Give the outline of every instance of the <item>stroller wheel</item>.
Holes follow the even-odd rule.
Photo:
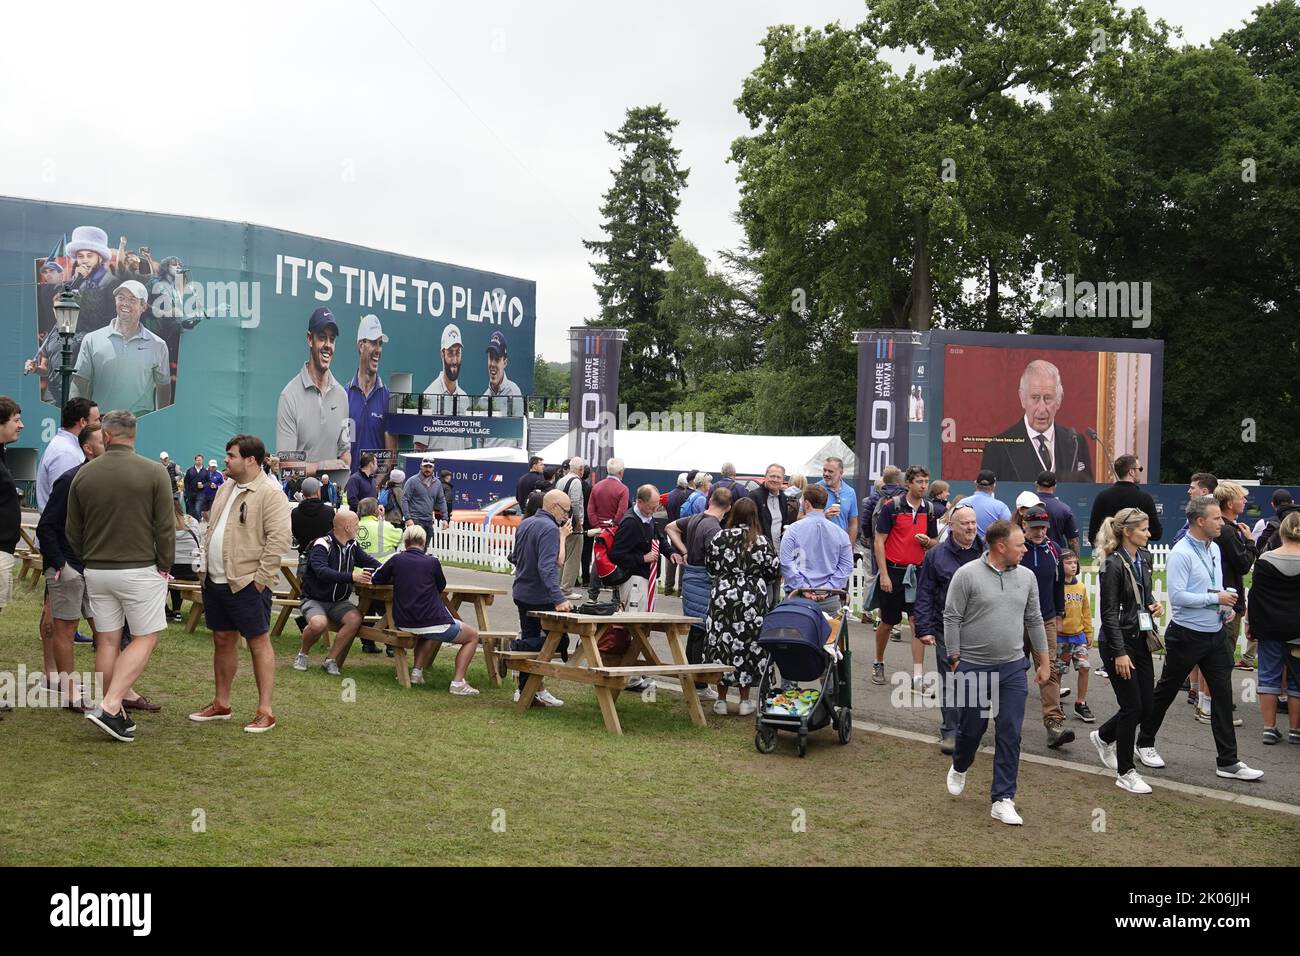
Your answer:
[[[838,711],[838,737],[840,744],[845,745],[849,743],[852,732],[851,710],[848,708],[840,708]]]
[[[798,755],[802,758],[806,756],[807,748],[807,735],[804,733],[800,733],[798,740]]]
[[[771,754],[776,748],[777,731],[771,728],[761,727],[756,731],[755,740],[755,745],[758,752],[765,754]]]

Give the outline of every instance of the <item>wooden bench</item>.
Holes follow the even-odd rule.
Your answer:
[[[41,579],[43,571],[43,557],[37,549],[15,549],[14,555],[15,561],[19,566],[17,573],[18,582],[26,584],[29,590],[34,590]]]
[[[717,683],[723,674],[731,672],[733,667],[715,664],[682,664],[618,666],[590,666],[575,668],[565,664],[551,664],[538,660],[538,651],[513,651],[504,653],[508,669],[560,678],[575,682],[610,688],[616,693],[624,689],[628,680],[637,677],[676,677],[680,680],[689,677],[692,682]],[[515,662],[528,660],[526,667],[521,667]]]

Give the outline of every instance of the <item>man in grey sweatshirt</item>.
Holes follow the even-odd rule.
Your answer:
[[[1026,549],[1022,530],[1001,519],[989,525],[985,535],[988,551],[982,558],[960,567],[951,579],[944,614],[944,637],[952,673],[944,676],[955,684],[948,696],[958,704],[959,720],[952,766],[947,775],[948,791],[956,797],[964,791],[966,772],[974,759],[991,716],[995,723],[995,750],[991,816],[1012,826],[1024,823],[1014,806],[1029,663],[1024,650],[1024,633],[1028,631],[1036,665],[1035,682],[1041,686],[1050,678],[1050,665],[1036,579],[1030,569],[1019,566]]]

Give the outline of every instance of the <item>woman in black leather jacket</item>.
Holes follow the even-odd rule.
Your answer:
[[[1152,594],[1152,557],[1145,547],[1150,536],[1148,516],[1139,508],[1125,508],[1102,524],[1094,547],[1101,566],[1101,652],[1120,710],[1090,736],[1104,764],[1118,773],[1117,785],[1131,793],[1151,793],[1150,788],[1134,769],[1135,743],[1139,724],[1153,713],[1154,669],[1146,631],[1142,630],[1140,615],[1149,615],[1152,628],[1162,609]]]

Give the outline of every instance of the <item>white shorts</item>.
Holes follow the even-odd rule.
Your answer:
[[[12,553],[0,551],[0,609],[6,606],[12,598],[12,580],[15,558]]]
[[[133,636],[161,633],[167,629],[166,612],[167,582],[153,566],[143,568],[121,569],[86,569],[85,575],[88,597],[97,632],[108,632],[120,629],[125,619]]]

